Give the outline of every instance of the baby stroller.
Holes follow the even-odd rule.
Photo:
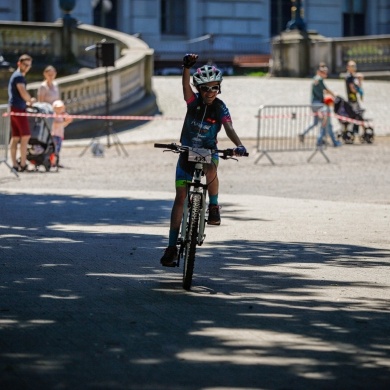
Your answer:
[[[342,129],[338,136],[341,137],[346,144],[353,144],[355,137],[359,135],[358,133],[354,132],[353,128],[354,124],[353,122],[354,120],[362,122],[359,125],[359,129],[362,128],[363,132],[360,136],[361,143],[372,143],[374,139],[374,130],[368,119],[363,119],[363,114],[364,110],[355,111],[351,105],[341,97],[337,96],[334,103],[334,110],[335,114],[339,116],[339,121],[342,126]]]
[[[44,166],[45,170],[48,171],[53,167],[58,171],[58,157],[55,151],[55,145],[51,133],[51,129],[53,121],[53,117],[42,117],[28,116],[29,120],[31,135],[27,152],[27,160],[35,166],[36,172],[40,166]],[[27,113],[38,114],[53,114],[53,110],[51,105],[47,103],[34,103],[32,107],[27,108]]]

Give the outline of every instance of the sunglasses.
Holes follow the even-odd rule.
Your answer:
[[[219,85],[209,86],[211,87],[204,85],[202,85],[198,88],[203,92],[219,92],[220,88],[220,86]]]

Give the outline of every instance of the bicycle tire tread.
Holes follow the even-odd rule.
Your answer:
[[[183,288],[186,290],[190,290],[192,284],[192,280],[194,268],[197,241],[198,233],[198,228],[200,216],[201,204],[202,198],[200,194],[193,194],[192,204],[189,221],[188,234],[189,239],[186,245],[185,251],[183,273]]]

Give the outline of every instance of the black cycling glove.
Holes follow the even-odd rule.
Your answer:
[[[242,145],[238,145],[240,146],[237,146],[234,150],[235,155],[240,156],[244,156],[247,152],[246,148]]]
[[[186,54],[183,58],[183,67],[190,69],[194,64],[195,66],[197,55],[195,59],[192,58],[194,57],[190,54]]]

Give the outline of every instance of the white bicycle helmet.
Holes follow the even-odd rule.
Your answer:
[[[221,83],[223,79],[222,76],[222,72],[214,66],[206,65],[205,65],[200,68],[199,67],[193,75],[193,82],[194,86],[197,86],[211,82],[216,81]]]

